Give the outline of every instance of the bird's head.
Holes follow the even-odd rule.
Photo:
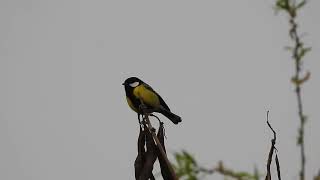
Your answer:
[[[127,88],[134,88],[138,86],[143,83],[139,78],[135,77],[131,77],[127,79],[126,79],[122,85],[123,85]]]

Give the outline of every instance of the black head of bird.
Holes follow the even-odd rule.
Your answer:
[[[127,79],[121,84],[124,85],[124,86],[132,89],[143,83],[144,82],[139,79],[140,78],[135,77],[131,77]]]

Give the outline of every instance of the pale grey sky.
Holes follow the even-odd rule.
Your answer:
[[[288,52],[284,51],[284,46],[289,44],[287,18],[281,14],[275,17],[272,7],[274,1],[249,0],[237,1],[169,1],[162,2],[148,1],[21,0],[1,0],[0,8],[0,179],[5,180],[78,180],[97,179],[134,179],[133,165],[136,154],[136,140],[138,133],[136,114],[129,109],[126,103],[124,90],[121,84],[128,76],[138,76],[159,92],[174,112],[183,117],[183,122],[176,126],[164,118],[167,136],[167,149],[171,153],[185,149],[194,154],[199,163],[209,167],[215,165],[219,160],[223,160],[227,166],[235,169],[252,171],[255,163],[261,171],[265,171],[266,158],[272,135],[265,122],[266,111],[270,110],[270,120],[278,135],[278,147],[281,164],[283,179],[298,179],[299,153],[296,142],[298,124],[295,94],[290,79],[293,73],[293,63]],[[305,111],[309,118],[306,128],[307,180],[311,178],[320,168],[320,146],[317,140],[320,136],[319,91],[320,93],[320,44],[320,25],[316,19],[320,16],[320,1],[312,0],[299,17],[303,32],[309,32],[303,39],[314,49],[306,58],[304,67],[312,72],[312,78],[303,88]],[[223,179],[215,174],[211,179]]]

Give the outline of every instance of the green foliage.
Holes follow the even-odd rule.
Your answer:
[[[258,171],[256,167],[254,170],[254,173],[252,174],[248,172],[240,171],[235,171],[231,169],[225,167],[221,161],[217,164],[219,165],[214,169],[215,171],[216,172],[222,175],[226,178],[227,177],[229,177],[233,179],[242,180],[259,180],[260,176]]]
[[[180,178],[178,179],[193,180],[197,180],[197,176],[199,172],[196,170],[199,168],[194,158],[188,152],[184,151],[180,152],[182,153],[175,153],[175,159],[177,163],[174,167],[177,175]]]
[[[254,173],[250,174],[252,173],[241,171],[236,171],[229,169],[224,166],[222,162],[219,162],[217,166],[211,169],[200,167],[193,156],[186,151],[181,151],[183,152],[175,153],[175,157],[176,163],[174,166],[177,175],[179,179],[188,180],[195,180],[202,179],[204,176],[209,175],[214,173],[219,174],[224,176],[224,178],[228,178],[240,180],[259,180],[260,176],[259,172],[258,172],[257,168],[255,168]]]
[[[306,5],[307,1],[305,0],[300,1],[298,2],[295,0],[276,0],[276,9],[281,11],[282,10],[286,11],[291,17],[295,17],[297,14],[297,10],[298,10]]]

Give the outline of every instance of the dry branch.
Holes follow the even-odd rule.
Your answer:
[[[164,141],[164,129],[163,124],[158,117],[150,113],[151,111],[145,110],[142,106],[143,116],[142,125],[140,123],[140,131],[138,139],[138,153],[137,157],[135,161],[135,176],[136,180],[146,180],[151,179],[151,180],[155,179],[152,173],[154,163],[158,156],[158,158],[160,163],[161,173],[164,179],[165,180],[178,180],[173,168],[167,157],[165,150]],[[159,121],[160,125],[159,126],[158,135],[156,135],[155,130],[150,123],[149,116],[156,117]],[[140,122],[140,117],[138,114],[139,124]],[[143,131],[142,129],[141,125],[143,126]],[[146,152],[145,149],[145,144],[146,146]]]
[[[164,149],[162,145],[154,131],[154,129],[151,124],[149,118],[149,114],[145,113],[144,117],[147,124],[147,127],[152,136],[155,141],[159,151],[158,155],[164,160],[164,162],[168,168],[170,173],[173,180],[178,180],[178,179],[172,166],[169,160],[168,159]]]
[[[151,134],[146,130],[145,129],[146,133],[146,148],[147,150],[145,154],[145,161],[142,170],[138,179],[141,180],[154,179],[154,177],[152,173],[153,167],[154,161],[155,163],[157,156],[156,151],[156,146],[154,142]],[[146,124],[143,125],[146,127]]]
[[[169,168],[165,160],[161,154],[161,153],[158,149],[157,154],[158,152],[158,159],[160,164],[161,172],[162,176],[164,180],[170,180],[174,179],[174,178],[171,173]],[[163,122],[159,121],[160,124],[159,127],[157,136],[162,146],[165,153],[166,153],[166,151],[164,143],[164,138],[165,134],[164,133],[164,129]]]
[[[276,151],[276,153],[277,153],[277,149],[275,148],[276,140],[276,133],[269,122],[269,111],[267,111],[267,123],[270,129],[272,130],[273,134],[273,139],[271,141],[271,146],[269,152],[267,163],[267,174],[265,178],[265,180],[271,180],[271,167],[272,159],[274,151]],[[281,180],[280,165],[277,154],[276,154],[276,160],[275,158],[276,162],[277,170],[278,179]]]
[[[138,154],[134,163],[135,171],[135,176],[136,180],[138,180],[140,175],[142,171],[143,166],[145,162],[145,147],[144,149],[146,137],[145,136],[146,134],[145,129],[144,131],[140,125],[140,130],[138,140]]]

